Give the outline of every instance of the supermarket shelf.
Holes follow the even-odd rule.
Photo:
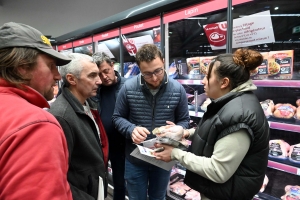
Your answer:
[[[270,128],[280,130],[295,132],[300,132],[300,126],[295,124],[282,123],[278,122],[269,121],[269,124]]]
[[[268,167],[272,168],[286,172],[296,175],[300,176],[300,168],[299,168],[292,166],[291,166],[277,162],[269,160],[268,163]]]
[[[189,114],[190,116],[199,117],[201,118],[204,114],[204,112],[201,112],[189,111]]]
[[[253,80],[253,82],[256,86],[261,87],[288,87],[299,88],[300,86],[300,81],[298,80]],[[201,81],[203,80],[199,80],[181,79],[175,79],[182,84],[200,85],[203,85]]]
[[[277,122],[269,121],[269,125],[271,129],[274,129],[287,131],[296,132],[300,132],[300,125],[292,124]],[[195,111],[189,111],[189,115],[194,117],[198,117],[201,118],[204,114],[204,112],[199,112],[195,113]]]

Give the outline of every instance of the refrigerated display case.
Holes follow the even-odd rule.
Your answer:
[[[277,107],[281,104],[289,104],[297,109],[299,105],[295,102],[300,98],[300,79],[299,75],[300,57],[300,31],[296,28],[300,26],[300,5],[295,5],[295,1],[278,1],[256,0],[236,4],[233,0],[232,15],[233,19],[232,40],[232,53],[238,48],[244,47],[254,49],[264,54],[265,61],[251,76],[253,82],[258,88],[255,93],[261,102],[271,99]],[[215,28],[215,35],[222,35],[226,38],[227,29],[220,31],[220,27],[226,27],[226,10],[219,5],[206,12],[205,6],[214,2],[212,1],[165,14],[166,32],[166,45],[168,57],[169,76],[178,80],[192,97],[188,97],[190,105],[190,116],[194,123],[200,121],[205,111],[193,104],[195,96],[193,96],[195,89],[200,95],[203,90],[201,70],[201,60],[227,51],[225,42],[218,44],[211,40],[212,33],[205,29],[210,28]],[[268,182],[263,192],[257,194],[253,199],[279,199],[286,194],[285,189],[287,185],[297,186],[293,195],[294,199],[300,198],[300,193],[297,193],[300,182],[300,124],[295,111],[288,119],[272,114],[267,116],[270,128],[270,148],[267,172]],[[170,191],[170,186],[167,195],[171,199],[185,199],[185,195],[179,196]],[[189,18],[179,18],[181,12],[194,14],[201,10],[199,14]],[[287,144],[286,149],[271,145],[272,141]],[[198,69],[199,76],[190,73],[194,68]],[[284,197],[288,199],[292,197]]]
[[[120,66],[120,43],[119,32],[119,28],[111,30],[101,33],[97,34],[93,36],[93,40],[95,49],[94,52],[103,52],[107,54],[114,62],[114,70],[118,71],[121,76],[123,75],[122,69]]]
[[[91,56],[93,53],[94,52],[93,48],[92,37],[85,37],[87,38],[78,39],[80,40],[73,41],[73,49],[74,53],[80,53],[85,54]]]
[[[58,46],[57,49],[60,53],[67,55],[68,53],[72,53],[73,51],[72,46],[73,48],[72,43],[73,42],[68,42],[70,43],[66,43]]]
[[[123,62],[124,78],[130,78],[140,73],[139,69],[135,61],[135,55],[137,51],[142,45],[147,44],[154,44],[159,47],[161,42],[160,25],[160,17],[159,16],[141,21],[121,27],[121,36],[123,45],[122,46],[123,58]]]

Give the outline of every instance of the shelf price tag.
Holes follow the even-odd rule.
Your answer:
[[[300,177],[300,168],[297,168],[297,175],[299,175]]]

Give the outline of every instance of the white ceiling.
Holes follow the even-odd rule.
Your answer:
[[[138,5],[145,3],[150,0],[87,0],[83,1],[77,0],[29,0],[0,0],[0,26],[7,22],[12,21],[27,24],[41,31],[44,35],[51,36],[55,38],[68,33],[87,26],[103,19],[114,15]]]

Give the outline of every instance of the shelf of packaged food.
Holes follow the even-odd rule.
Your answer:
[[[269,127],[273,129],[288,131],[295,132],[300,132],[300,125],[292,124],[277,122],[269,121]]]
[[[190,116],[199,117],[201,118],[204,114],[204,112],[201,112],[189,111],[189,114]]]
[[[288,131],[295,132],[300,132],[300,125],[295,124],[291,124],[278,122],[269,121],[268,124],[269,122],[269,127],[273,129]],[[201,118],[204,114],[204,112],[201,112],[189,111],[189,115],[195,117],[199,117]]]
[[[272,168],[286,172],[296,175],[300,176],[300,168],[299,168],[292,166],[288,165],[273,161],[269,160],[268,161],[268,167]]]
[[[296,88],[300,87],[300,81],[298,80],[253,80],[253,82],[256,86],[261,87],[291,87]],[[175,79],[182,84],[193,85],[203,85],[201,81],[203,80],[199,80],[183,79]]]

